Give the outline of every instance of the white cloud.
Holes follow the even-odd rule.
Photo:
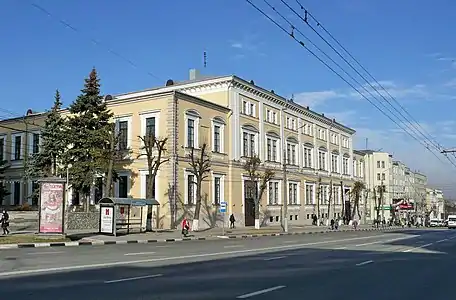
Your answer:
[[[445,87],[454,88],[456,88],[456,78],[454,78],[450,80],[444,84]]]
[[[337,92],[333,90],[326,90],[328,91],[306,92],[302,92],[294,95],[294,101],[304,106],[309,106],[312,110],[330,100],[345,97],[345,94],[342,94]]]
[[[238,42],[235,42],[231,44],[231,47],[234,48],[241,49],[243,48],[243,44]]]
[[[238,58],[243,58],[249,56],[258,56],[262,57],[267,56],[262,49],[264,49],[264,42],[260,40],[259,36],[256,34],[246,34],[243,38],[238,40],[230,41],[230,47],[236,52],[234,56]]]

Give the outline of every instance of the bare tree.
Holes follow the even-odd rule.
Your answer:
[[[199,231],[199,221],[201,208],[202,196],[202,182],[208,177],[211,170],[211,162],[210,157],[208,154],[208,145],[205,143],[203,143],[201,149],[197,150],[197,151],[192,147],[188,156],[190,165],[190,173],[195,177],[196,193],[196,200],[195,209],[192,227],[194,231]]]
[[[140,154],[139,153],[138,158],[145,156],[147,160],[148,172],[147,191],[147,195],[150,197],[154,196],[155,186],[156,177],[161,165],[166,164],[169,160],[169,158],[165,158],[166,150],[167,152],[166,145],[168,138],[158,138],[152,134],[148,134],[144,136],[138,136],[142,143]]]
[[[244,170],[248,173],[249,182],[246,188],[250,189],[250,194],[253,195],[255,207],[255,228],[258,229],[260,228],[260,202],[263,194],[267,187],[269,182],[275,175],[273,171],[267,168],[262,172],[259,171],[261,160],[256,156],[248,158],[244,166]]]
[[[320,226],[320,206],[321,188],[321,177],[318,178],[317,189],[316,206],[317,222],[317,226]]]
[[[332,218],[330,212],[331,214],[331,203],[333,200],[333,182],[331,178],[330,182],[329,189],[329,197],[327,206],[328,214],[328,221]]]

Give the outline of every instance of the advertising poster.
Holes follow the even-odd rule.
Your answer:
[[[40,195],[41,202],[40,209],[40,221],[39,228],[40,233],[63,233],[63,224],[64,202],[64,183],[41,182]]]
[[[100,229],[101,233],[114,233],[114,226],[113,228],[114,220],[114,207],[102,207],[101,210],[101,221],[100,219],[101,224]]]

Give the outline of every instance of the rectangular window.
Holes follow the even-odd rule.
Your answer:
[[[267,138],[267,160],[270,161],[277,161],[277,140],[271,138]]]
[[[322,170],[326,170],[326,152],[320,151],[319,152],[319,169]]]
[[[278,204],[279,194],[279,183],[277,182],[269,182],[269,205],[276,205]]]
[[[333,186],[333,202],[336,204],[340,204],[339,191],[339,187],[335,186]]]
[[[187,178],[187,204],[192,205],[196,203],[194,203],[195,197],[195,176],[193,175],[188,175]]]
[[[32,137],[32,152],[33,154],[37,154],[39,152],[40,136],[38,133],[34,133]]]
[[[219,177],[214,177],[214,203],[215,205],[219,205],[221,201],[221,178]]]
[[[241,111],[245,114],[248,114],[248,105],[247,101],[243,101],[243,111]]]
[[[288,197],[289,204],[294,205],[298,204],[298,184],[296,183],[289,183],[289,193]]]
[[[348,158],[344,157],[343,160],[343,174],[347,175],[348,173],[349,175],[349,171],[348,164],[349,166],[348,159]]]
[[[195,146],[195,121],[192,119],[188,119],[187,122],[187,147],[192,148],[196,147]]]
[[[14,205],[20,205],[21,195],[21,183],[16,181],[15,181],[13,185],[13,192],[14,196],[13,201],[14,201]]]
[[[325,185],[321,185],[320,188],[320,204],[324,204],[327,203],[328,197],[328,186]]]
[[[287,144],[287,163],[291,165],[296,165],[296,145],[288,143]]]
[[[154,183],[152,186],[152,191],[150,192],[148,188],[150,178],[148,174],[145,177],[145,182],[146,194],[146,198],[149,199],[155,199],[156,193],[156,187]]]
[[[128,121],[120,121],[119,124],[118,135],[119,133],[119,150],[126,150],[128,146]]]
[[[14,142],[14,160],[18,160],[22,159],[21,152],[22,154],[22,137],[20,136],[16,136]]]
[[[0,138],[0,161],[6,160],[5,159],[4,155],[5,149],[5,140],[4,138]]]
[[[307,205],[310,205],[314,203],[314,198],[313,200],[314,192],[314,185],[312,184],[306,184],[306,200],[305,200]]]
[[[380,168],[381,167],[380,162],[381,161],[377,161],[377,168]]]
[[[248,144],[249,138],[249,134],[245,132],[243,134],[243,156],[248,157],[249,155],[249,148]]]
[[[386,173],[382,173],[382,180],[385,180],[386,179],[385,174]]]
[[[250,136],[250,147],[249,151],[250,153],[250,157],[253,157],[255,154],[255,135],[253,134],[248,135]]]
[[[385,161],[382,161],[382,168],[385,168]]]
[[[254,116],[255,114],[254,115],[255,109],[255,107],[253,103],[250,104],[250,109],[249,114],[250,116]]]
[[[332,154],[331,157],[331,171],[334,173],[338,173],[338,155]]]
[[[381,180],[380,173],[377,173],[377,180]]]
[[[145,124],[146,128],[146,137],[152,137],[156,135],[156,118],[154,117],[148,117],[150,118],[146,118]]]
[[[219,125],[214,125],[214,152],[215,152],[219,153],[221,149],[220,144],[221,140],[220,133],[221,129]]]
[[[310,148],[304,148],[304,167],[307,168],[311,168],[312,166],[312,149]]]
[[[122,175],[124,176],[119,176],[118,189],[118,197],[121,198],[128,198],[128,176]]]

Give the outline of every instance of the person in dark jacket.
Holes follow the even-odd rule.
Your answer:
[[[8,234],[11,232],[8,230],[9,222],[9,215],[6,210],[3,210],[2,216],[0,220],[0,224],[3,230],[3,235]]]
[[[229,219],[230,221],[230,228],[235,228],[235,219],[234,214],[231,214]]]

